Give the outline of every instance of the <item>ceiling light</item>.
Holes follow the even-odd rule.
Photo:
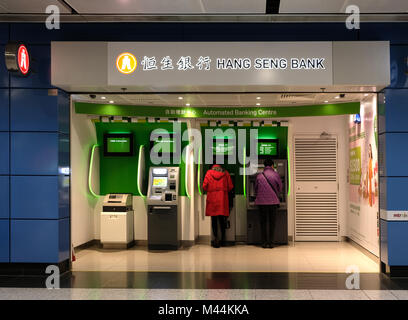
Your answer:
[[[258,96],[258,97],[255,98],[258,100],[260,100],[262,98]]]
[[[179,96],[178,98],[179,100],[183,100],[183,97]]]
[[[257,107],[258,106],[262,105],[260,103],[256,103]]]
[[[336,96],[335,99],[339,99],[340,97],[341,96]]]
[[[186,103],[186,106],[190,106],[190,103]]]
[[[105,100],[107,98],[104,96],[102,96],[101,99]]]
[[[364,95],[364,96],[368,96],[368,93],[367,93],[365,94]]]
[[[114,101],[112,100],[110,100],[109,103],[114,103]]]
[[[326,100],[323,102],[327,103],[330,101]]]

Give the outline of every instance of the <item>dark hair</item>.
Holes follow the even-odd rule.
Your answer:
[[[267,157],[264,161],[264,165],[265,167],[269,166],[273,166],[274,164],[274,162],[272,158],[271,157]]]

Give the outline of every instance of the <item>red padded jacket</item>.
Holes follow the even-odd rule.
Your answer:
[[[208,170],[205,176],[203,184],[203,190],[207,191],[206,208],[206,216],[216,216],[218,215],[229,216],[228,192],[233,189],[233,184],[229,173],[225,170],[221,171],[221,166],[217,165],[213,165],[212,169]]]

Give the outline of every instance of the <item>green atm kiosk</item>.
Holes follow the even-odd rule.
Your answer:
[[[259,210],[255,204],[256,195],[255,190],[255,182],[257,174],[263,171],[264,166],[263,162],[266,157],[271,157],[274,159],[275,169],[280,175],[282,182],[282,191],[279,195],[280,205],[277,211],[276,224],[275,223],[274,244],[287,244],[288,242],[287,194],[288,188],[288,164],[287,159],[280,158],[279,145],[279,139],[257,139],[256,144],[256,150],[258,158],[257,172],[247,177],[248,194],[247,195],[247,244],[260,244],[261,240],[260,217]]]

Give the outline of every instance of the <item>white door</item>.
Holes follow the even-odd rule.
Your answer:
[[[295,223],[295,241],[339,241],[338,213],[338,194],[337,153],[338,148],[337,137],[333,135],[304,135],[302,136],[294,136],[294,157]]]

